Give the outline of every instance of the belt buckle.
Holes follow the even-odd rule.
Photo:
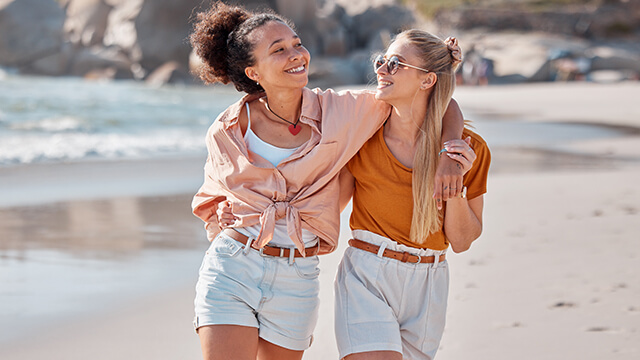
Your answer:
[[[416,262],[414,263],[417,264],[421,263],[421,257],[420,255],[416,255],[418,258]]]
[[[264,247],[260,247],[262,248],[258,249],[259,255],[262,257],[266,257],[269,255],[264,254]]]

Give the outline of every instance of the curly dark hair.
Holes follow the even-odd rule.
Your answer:
[[[271,21],[281,22],[293,28],[290,22],[271,12],[253,13],[240,6],[231,6],[218,1],[209,10],[198,13],[193,31],[190,36],[190,42],[196,53],[203,61],[204,65],[197,71],[197,75],[207,84],[219,82],[224,84],[233,83],[236,89],[250,94],[264,91],[261,86],[246,76],[245,69],[255,64],[255,58],[253,54],[254,44],[249,41],[249,34],[257,28]]]

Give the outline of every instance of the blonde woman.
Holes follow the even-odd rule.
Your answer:
[[[392,105],[392,111],[382,128],[360,149],[341,174],[341,206],[346,205],[353,192],[353,209],[350,222],[353,237],[340,265],[335,283],[336,299],[335,327],[340,357],[351,360],[364,359],[434,359],[444,328],[449,276],[445,252],[450,245],[454,252],[466,251],[482,231],[483,195],[486,191],[486,181],[491,155],[482,138],[465,128],[463,136],[467,139],[447,141],[442,150],[440,140],[443,115],[451,98],[455,84],[454,72],[462,56],[454,38],[444,41],[424,31],[410,30],[398,35],[384,55],[374,61],[378,82],[376,98]],[[440,156],[446,156],[458,162],[464,173],[462,196],[448,200],[442,212],[432,197],[436,167]]]

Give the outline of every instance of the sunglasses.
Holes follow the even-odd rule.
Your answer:
[[[418,67],[408,64],[404,63],[399,60],[397,56],[393,56],[387,59],[382,55],[378,55],[375,59],[373,63],[374,69],[376,71],[382,66],[386,63],[387,67],[387,71],[390,75],[394,75],[398,70],[400,65],[412,68],[426,72],[430,72],[429,70]]]

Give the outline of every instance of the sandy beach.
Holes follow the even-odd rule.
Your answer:
[[[485,203],[483,236],[465,254],[448,253],[451,277],[447,323],[437,360],[484,359],[618,359],[631,360],[640,358],[640,242],[640,191],[636,184],[640,178],[640,84],[551,83],[545,84],[457,88],[455,96],[465,115],[488,142],[494,156]],[[0,360],[63,359],[200,359],[199,341],[192,328],[194,286],[202,255],[208,245],[200,221],[190,214],[190,198],[201,182],[203,158],[36,165],[0,168]],[[347,209],[344,213],[339,251],[321,258],[321,314],[312,347],[303,355],[305,360],[338,359],[333,332],[333,277],[349,237]]]

